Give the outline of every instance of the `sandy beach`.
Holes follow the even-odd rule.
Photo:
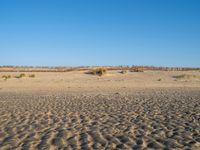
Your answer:
[[[0,149],[33,149],[44,150],[49,149],[53,150],[62,149],[80,149],[85,150],[96,149],[100,150],[105,149],[109,150],[124,149],[141,149],[147,150],[160,149],[167,150],[176,149],[181,150],[185,149],[200,150],[200,71],[160,71],[130,72],[122,74],[117,71],[109,71],[106,75],[101,77],[88,74],[82,71],[72,71],[74,72],[56,73],[35,73],[34,79],[27,76],[34,73],[25,73],[26,76],[19,79],[13,77],[21,73],[18,72],[1,72],[0,76],[11,74],[11,78],[7,80],[0,79]],[[184,74],[189,76],[180,76]]]

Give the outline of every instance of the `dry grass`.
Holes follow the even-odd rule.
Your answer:
[[[101,76],[107,74],[107,69],[103,68],[96,68],[98,69],[94,69],[88,72],[88,74],[98,75]]]
[[[162,81],[162,79],[160,78],[156,81]]]
[[[31,78],[35,78],[35,74],[32,74],[28,76]]]
[[[118,73],[125,74],[127,73],[127,70],[122,70]]]
[[[14,77],[17,78],[22,78],[26,76],[24,73],[22,73],[19,75]]]
[[[137,68],[133,68],[128,71],[132,72],[145,72],[141,69]]]
[[[25,77],[26,75],[23,73],[20,74],[13,77],[15,78],[19,78],[17,79]],[[11,75],[4,75],[1,77],[5,80],[12,78],[11,77]],[[33,78],[35,78],[35,74],[32,74],[28,75],[28,77]]]
[[[12,77],[9,75],[4,75],[1,77],[5,80],[10,79]]]
[[[200,76],[197,75],[193,75],[183,74],[181,75],[173,76],[173,78],[180,79],[200,79]]]

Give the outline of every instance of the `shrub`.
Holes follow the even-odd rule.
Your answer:
[[[156,81],[161,81],[163,79],[160,78]]]
[[[107,72],[108,71],[104,68],[99,68],[92,70],[88,73],[95,75],[97,75],[101,76],[106,74]]]
[[[200,76],[196,75],[191,75],[183,74],[181,75],[173,76],[173,78],[178,79],[200,79]]]
[[[120,73],[123,74],[127,73],[127,70],[121,70]]]
[[[4,75],[1,77],[5,80],[10,79],[12,77],[9,75]]]
[[[19,75],[14,77],[17,78],[21,78],[26,76],[24,75],[26,74],[22,73]]]
[[[35,74],[32,74],[28,76],[31,78],[35,78]]]
[[[21,78],[18,74],[17,76],[13,76],[16,78]]]
[[[22,73],[19,75],[21,78],[26,76],[25,75],[24,73],[23,73]]]
[[[128,71],[132,72],[144,72],[144,71],[138,68],[133,68]]]

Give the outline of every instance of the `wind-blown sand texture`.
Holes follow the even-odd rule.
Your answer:
[[[95,76],[84,74],[80,74],[83,72],[74,72],[69,73],[37,73],[34,79],[25,78],[19,79],[12,79],[5,81],[0,81],[0,149],[81,149],[85,150],[90,149],[114,149],[176,149],[192,149],[196,150],[200,149],[200,85],[198,80],[179,81],[174,81],[173,76],[183,73],[175,72],[156,72],[130,73],[123,75],[114,72],[110,75],[100,78]],[[200,72],[188,72],[197,75]],[[158,76],[163,81],[157,81]]]

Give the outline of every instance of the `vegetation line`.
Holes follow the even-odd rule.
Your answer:
[[[104,68],[107,70],[131,70],[134,72],[138,71],[138,72],[146,70],[150,70],[167,71],[184,71],[199,70],[200,72],[200,68],[180,67],[164,67],[146,66],[100,66],[102,67],[96,66],[89,66],[71,67],[41,67],[23,66],[0,66],[0,72],[61,72],[78,71],[88,71],[92,69],[99,68]]]

